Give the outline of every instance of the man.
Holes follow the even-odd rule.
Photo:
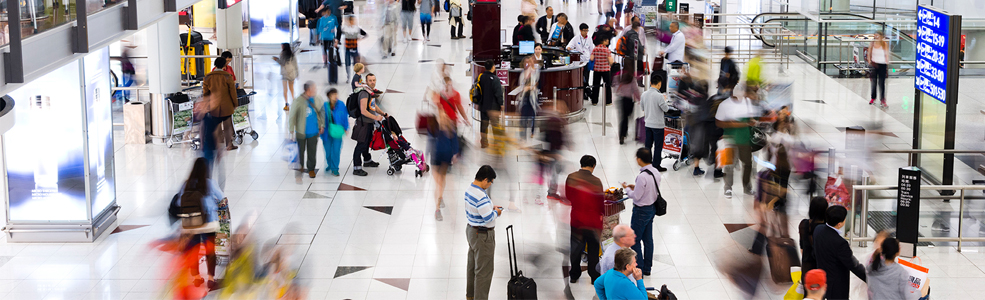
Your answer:
[[[850,289],[850,277],[849,272],[854,273],[862,282],[866,280],[865,268],[854,256],[849,243],[843,237],[842,227],[844,227],[847,214],[847,210],[844,206],[833,205],[826,210],[825,224],[818,225],[813,233],[814,243],[814,252],[817,262],[817,267],[827,274],[827,281],[831,283],[827,288],[825,299],[849,299]]]
[[[310,178],[315,178],[316,172],[317,143],[320,135],[324,133],[325,123],[323,110],[324,100],[317,97],[317,88],[314,82],[309,81],[303,84],[304,91],[303,94],[298,96],[292,103],[288,114],[289,128],[289,135],[295,138],[299,150],[298,155],[299,167],[298,171],[303,172],[307,171]],[[305,152],[307,152],[307,163],[305,166]]]
[[[580,53],[580,59],[583,61],[587,61],[590,59],[592,50],[594,49],[594,45],[588,35],[590,27],[585,23],[580,23],[579,28],[580,34],[575,36],[567,45],[566,49],[570,51],[576,51]],[[583,72],[583,86],[587,87],[589,84],[589,78],[591,69],[586,68]],[[586,88],[583,92],[583,99],[588,101],[591,90]]]
[[[493,60],[487,60],[484,64],[486,72],[481,73],[478,82],[481,92],[481,99],[479,104],[480,110],[480,125],[481,141],[480,139],[481,148],[486,148],[488,144],[487,132],[490,125],[490,121],[494,122],[498,122],[498,117],[503,104],[503,88],[499,79],[495,74],[497,66]]]
[[[591,97],[592,105],[597,105],[600,94],[600,83],[604,82],[605,86],[604,95],[606,105],[611,104],[612,100],[612,91],[611,84],[612,78],[610,74],[611,66],[614,60],[609,46],[610,40],[608,39],[601,39],[601,42],[592,50],[590,60],[593,61],[594,67],[593,91]]]
[[[624,248],[631,248],[635,243],[636,235],[629,225],[620,224],[613,228],[613,243],[604,249],[599,265],[599,270],[600,274],[605,274],[615,266],[614,258],[617,251]]]
[[[595,45],[600,45],[603,40],[611,40],[615,35],[615,26],[616,20],[612,18],[608,18],[605,24],[598,25],[595,32],[592,37]]]
[[[338,71],[337,69],[339,61],[335,58],[340,58],[338,52],[338,41],[341,35],[339,21],[331,10],[322,10],[322,19],[319,19],[318,27],[319,35],[322,41],[323,63],[328,70],[329,83],[333,85],[338,83]]]
[[[517,19],[518,23],[517,24],[514,28],[512,34],[512,41],[514,46],[518,46],[519,44],[520,38],[519,33],[520,35],[520,30],[524,25],[526,22],[527,17],[524,15],[518,15]]]
[[[805,290],[806,294],[804,300],[823,300],[825,297],[827,286],[826,274],[824,270],[814,269],[806,273],[804,281]]]
[[[412,33],[414,25],[414,18],[416,10],[416,0],[401,0],[401,24],[405,37],[402,37],[405,42],[410,42],[412,38]]]
[[[232,75],[222,70],[226,67],[226,60],[221,57],[215,60],[215,69],[205,77],[202,84],[203,96],[207,100],[196,106],[197,114],[204,114],[202,121],[202,132],[203,154],[211,166],[215,162],[216,140],[216,130],[220,123],[229,120],[235,109],[238,104],[238,99],[235,84]],[[230,135],[233,131],[227,130]]]
[[[467,230],[467,239],[469,247],[467,266],[467,284],[466,299],[484,300],[488,298],[494,267],[493,260],[495,256],[495,234],[494,229],[496,217],[501,216],[503,210],[502,206],[493,206],[487,192],[496,177],[496,173],[490,165],[482,165],[476,174],[473,182],[467,189],[465,195]]]
[[[519,28],[518,35],[519,40],[515,43],[519,46],[519,41],[535,41],[534,28],[533,30],[534,23],[534,19],[531,17],[525,17],[524,20],[523,26]]]
[[[541,36],[541,42],[546,44],[550,35],[552,27],[557,21],[553,13],[553,7],[549,6],[545,10],[546,14],[538,19],[536,23],[536,32]]]
[[[679,23],[675,21],[671,23],[669,27],[672,34],[671,40],[667,47],[665,47],[663,51],[659,52],[662,57],[666,54],[666,60],[665,69],[671,63],[680,62],[684,62],[684,58],[686,41],[683,33],[679,31]]]
[[[639,255],[631,249],[622,248],[616,251],[614,260],[615,264],[613,269],[606,273],[598,280],[594,284],[596,295],[600,300],[644,299],[648,299],[648,296],[643,278],[644,274],[638,266],[638,262],[634,257]]]
[[[615,50],[625,56],[625,61],[637,61],[642,59],[645,53],[645,42],[644,42],[641,28],[638,17],[633,17],[631,20],[632,26],[625,28],[616,39],[620,43],[616,46],[622,48]]]
[[[753,170],[751,155],[752,132],[750,127],[756,125],[756,119],[760,113],[758,108],[746,97],[737,97],[734,95],[727,100],[722,101],[719,105],[715,117],[717,127],[724,129],[724,134],[731,139],[739,160],[742,164],[743,171],[742,176],[742,181],[745,194],[749,195],[753,195],[753,186],[751,181]],[[732,198],[733,194],[732,189],[734,178],[736,163],[724,167],[725,177],[725,182],[724,186],[726,198]]]
[[[739,81],[739,74],[737,66],[731,58],[731,54],[734,50],[729,46],[724,47],[724,54],[720,64],[720,74],[718,80],[719,93],[730,93]]]
[[[641,171],[633,184],[622,183],[622,186],[628,190],[627,196],[633,200],[633,212],[631,222],[631,227],[636,234],[635,243],[632,248],[637,254],[637,260],[644,275],[649,276],[651,271],[653,256],[653,220],[656,214],[655,204],[659,194],[660,172],[651,164],[652,156],[650,151],[645,148],[639,148],[636,154],[636,161]],[[644,247],[641,253],[641,246]]]
[[[598,270],[599,259],[597,255],[591,255],[599,252],[600,245],[599,238],[602,228],[602,223],[604,200],[603,194],[604,190],[601,180],[592,174],[596,165],[596,159],[589,155],[584,155],[580,160],[581,169],[567,176],[565,188],[566,195],[571,203],[570,223],[571,227],[570,244],[571,242],[570,259],[571,267],[569,273],[570,283],[576,283],[581,274],[581,267],[582,250],[587,248],[588,258],[588,272],[593,284],[601,274]]]
[[[645,132],[645,140],[644,145],[646,149],[651,150],[652,154],[652,164],[659,172],[665,172],[668,170],[660,165],[662,160],[662,152],[664,137],[664,124],[665,126],[664,113],[670,109],[664,94],[660,93],[660,89],[663,81],[663,77],[655,73],[650,76],[650,88],[641,95],[641,106],[645,114],[644,124]]]
[[[575,36],[573,28],[569,22],[566,14],[562,13],[557,16],[557,24],[554,25],[548,40],[549,45],[558,47],[565,48],[567,45]]]
[[[378,167],[379,163],[372,161],[372,157],[369,151],[371,141],[375,122],[385,120],[386,114],[376,105],[373,93],[376,83],[376,76],[371,73],[366,76],[366,83],[369,88],[358,88],[353,92],[358,93],[359,108],[360,114],[356,120],[352,130],[351,138],[357,142],[353,155],[353,164],[354,166],[353,175],[360,176],[367,176],[368,174],[362,167]]]

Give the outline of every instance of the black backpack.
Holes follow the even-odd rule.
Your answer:
[[[181,195],[180,203],[177,216],[180,217],[182,228],[189,229],[198,228],[204,226],[207,222],[207,213],[202,202],[206,198],[199,191],[189,190],[185,190]]]
[[[363,87],[358,88],[349,95],[345,103],[348,111],[349,117],[357,119],[361,116],[361,109],[359,103],[359,93],[365,91]]]

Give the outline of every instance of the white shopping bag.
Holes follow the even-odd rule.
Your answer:
[[[922,291],[927,284],[928,275],[929,269],[912,262],[901,259],[897,259],[897,262],[908,272],[909,276],[909,280],[910,288],[908,291],[911,293],[915,293],[922,296]]]
[[[289,168],[294,169],[299,169],[298,159],[299,151],[298,146],[296,142],[289,139],[285,141],[283,148],[282,157],[283,161],[287,161],[289,164]]]

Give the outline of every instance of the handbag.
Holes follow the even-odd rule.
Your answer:
[[[345,133],[345,129],[340,125],[335,123],[333,114],[334,113],[330,112],[326,114],[329,118],[327,121],[327,131],[330,137],[334,139],[341,139]]]
[[[643,170],[643,172],[649,173],[654,180],[656,190],[658,194],[657,200],[653,204],[655,211],[655,216],[662,216],[666,214],[667,210],[667,201],[663,198],[663,194],[660,192],[659,185],[656,179],[654,174],[648,170]]]
[[[416,128],[419,134],[423,135],[426,134],[431,134],[437,126],[437,119],[435,114],[432,107],[428,103],[426,98],[422,100],[422,104],[421,109],[417,112]],[[432,108],[430,112],[427,108]]]

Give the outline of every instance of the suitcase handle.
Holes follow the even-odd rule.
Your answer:
[[[509,260],[510,272],[511,277],[515,277],[520,275],[521,273],[519,269],[516,256],[515,241],[515,234],[513,229],[513,225],[509,225],[506,229],[507,244],[508,256]],[[514,269],[516,270],[514,273]]]

